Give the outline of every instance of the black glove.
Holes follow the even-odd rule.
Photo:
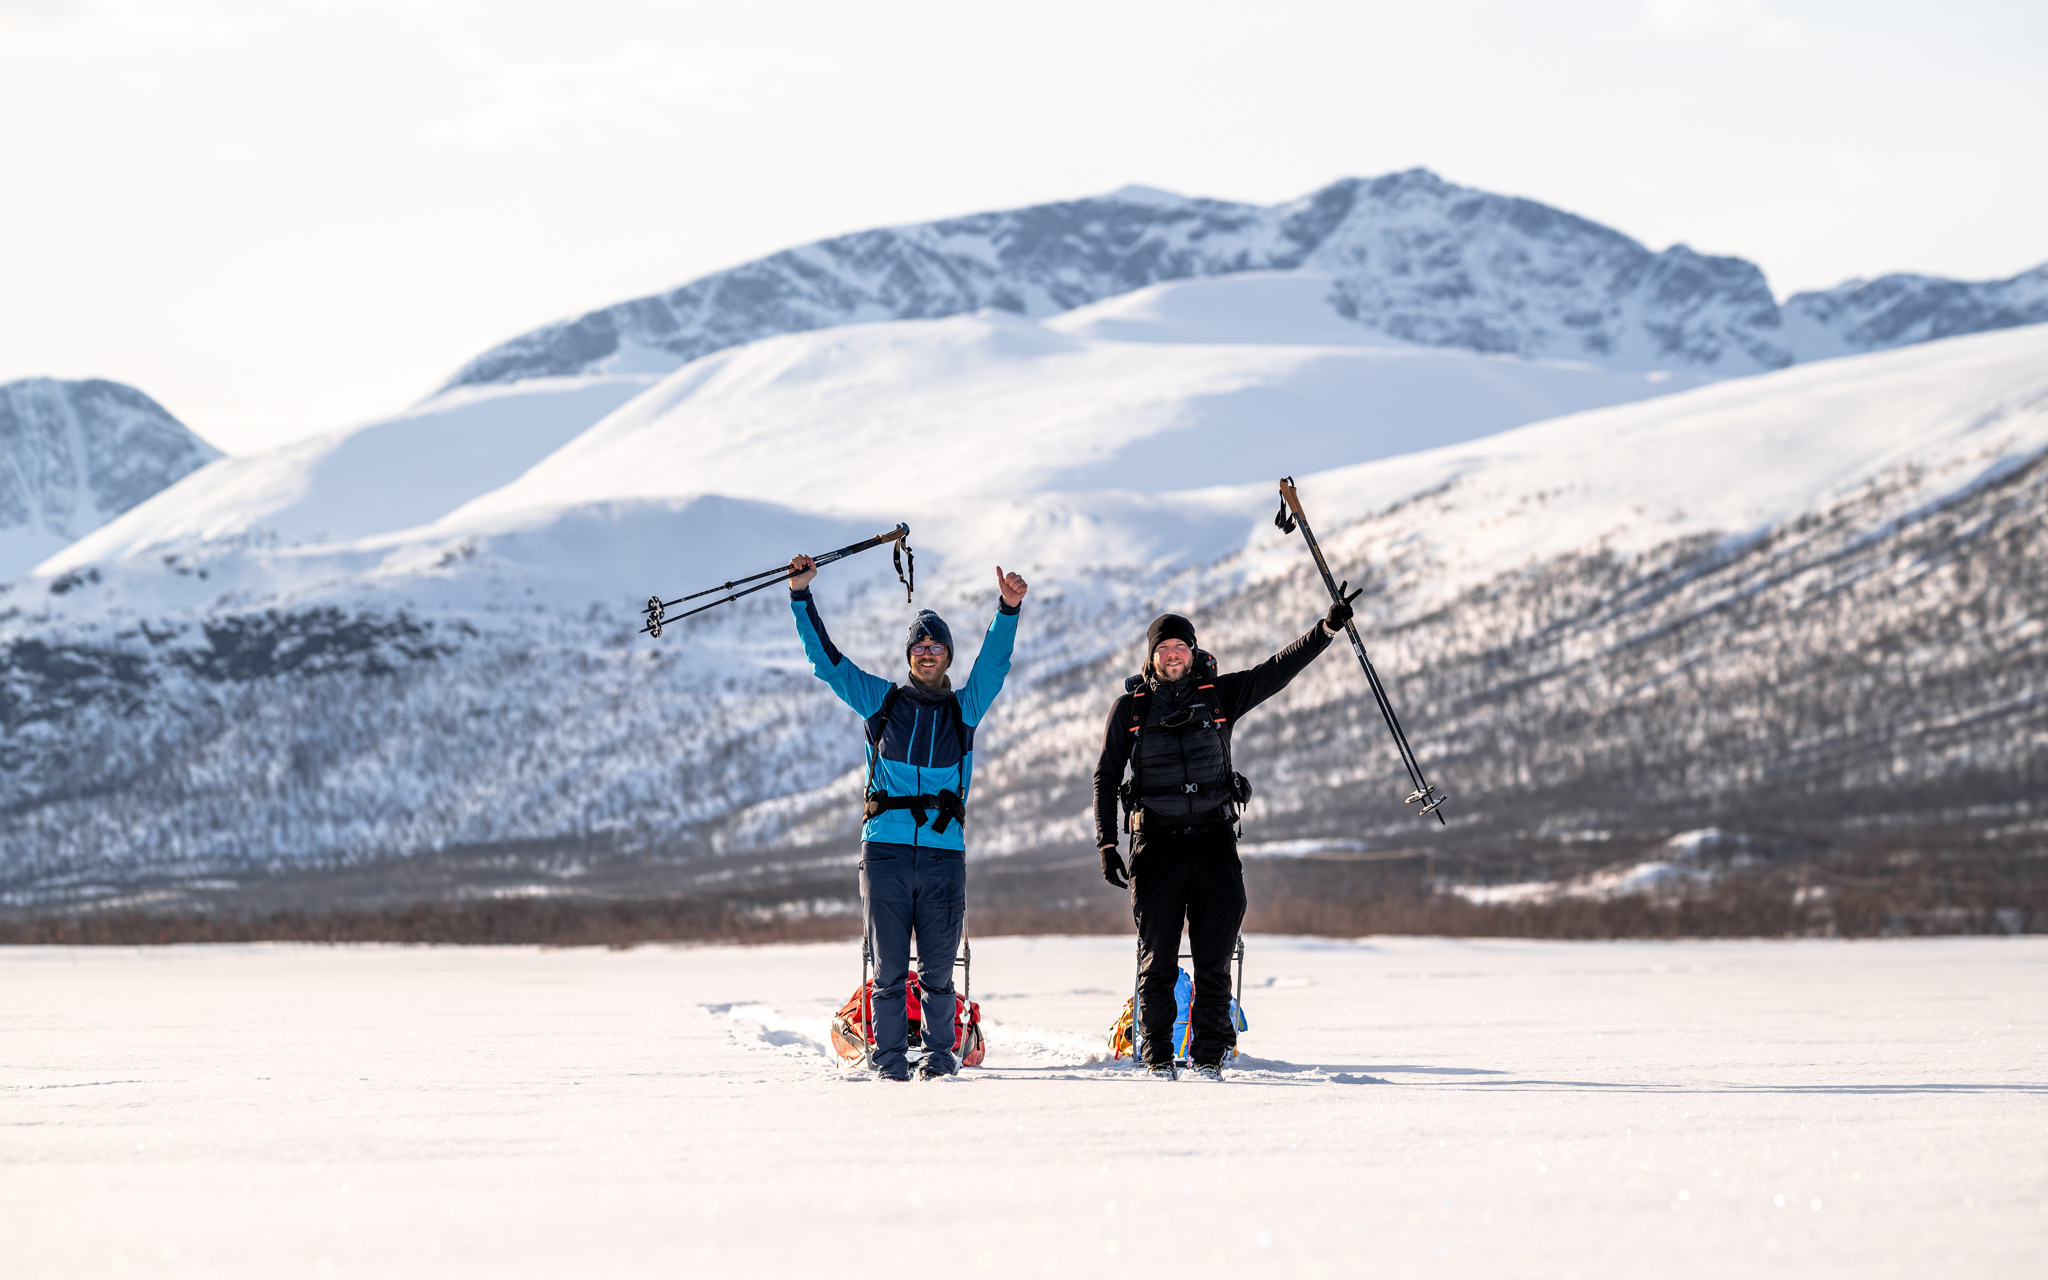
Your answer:
[[[1350,601],[1356,599],[1362,592],[1362,588],[1350,592],[1347,596],[1343,593],[1348,584],[1347,579],[1339,588],[1340,599],[1333,602],[1324,620],[1329,630],[1333,633],[1341,630],[1354,616],[1354,611]]]
[[[1106,846],[1101,849],[1101,863],[1104,879],[1113,886],[1119,888],[1127,888],[1129,883],[1125,866],[1115,846]]]

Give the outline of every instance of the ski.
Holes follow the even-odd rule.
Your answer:
[[[1363,644],[1354,622],[1346,621],[1345,630],[1391,733],[1413,789],[1404,802],[1421,805],[1421,815],[1434,814],[1441,825],[1448,825],[1440,809],[1448,797],[1438,793],[1426,778]],[[1281,505],[1273,523],[1284,533],[1292,533],[1298,527],[1306,542],[1325,585],[1334,602],[1347,603],[1359,593],[1345,595],[1348,579],[1341,586],[1332,573],[1309,524],[1291,476],[1279,480]]]
[[[651,596],[642,611],[645,620],[640,632],[658,638],[666,626],[707,610],[736,600],[789,579],[795,574],[787,564],[738,578],[673,600],[664,601],[658,596]],[[822,567],[883,544],[894,543],[893,562],[899,580],[906,588],[906,603],[911,600],[914,588],[914,554],[908,544],[909,526],[900,522],[894,529],[865,540],[814,557],[815,566]],[[666,612],[670,607],[721,591],[730,593],[721,598],[671,617]],[[757,583],[742,590],[734,589],[746,583]]]

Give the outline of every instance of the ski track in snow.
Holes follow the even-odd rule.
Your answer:
[[[731,1023],[729,1043],[747,1050],[766,1049],[775,1051],[781,1056],[803,1061],[819,1059],[836,1064],[839,1060],[830,1040],[830,1018],[791,1018],[764,1004],[705,1005],[706,1013],[727,1018]]]
[[[942,1085],[887,1086],[830,1058],[826,1021],[856,980],[856,945],[596,949],[262,946],[0,949],[1,1254],[8,1275],[476,1275],[753,1274],[766,1263],[825,1266],[862,1238],[909,1241],[971,1276],[1124,1275],[1134,1265],[1197,1277],[1438,1276],[2015,1276],[2033,1273],[2048,1242],[2046,939],[1567,944],[1396,938],[1349,942],[1248,938],[1245,1054],[1224,1084],[1156,1082],[1101,1054],[1131,976],[1128,938],[988,938],[974,948],[991,1060]]]
[[[1052,1073],[1063,1079],[1079,1079],[1078,1071],[1096,1075],[1136,1074],[1132,1060],[1111,1058],[1105,1036],[985,1018],[983,1026],[988,1045],[987,1058],[970,1079],[1006,1078],[1020,1072]],[[830,1018],[791,1017],[766,1004],[705,1005],[706,1013],[731,1020],[728,1042],[745,1051],[765,1051],[790,1060],[861,1074],[860,1066],[842,1061],[830,1043]],[[1292,1084],[1384,1084],[1388,1081],[1358,1073],[1333,1071],[1241,1053],[1231,1068],[1237,1080]]]

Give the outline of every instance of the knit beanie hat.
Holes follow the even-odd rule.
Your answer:
[[[921,641],[932,641],[945,645],[947,650],[947,660],[949,664],[955,652],[950,629],[944,620],[933,611],[927,609],[920,611],[909,627],[906,642],[906,662],[909,657],[908,649]]]
[[[1196,634],[1192,622],[1181,615],[1169,613],[1160,616],[1148,627],[1146,654],[1148,659],[1162,641],[1170,639],[1180,639],[1192,649],[1196,648]]]

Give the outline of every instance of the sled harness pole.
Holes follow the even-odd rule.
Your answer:
[[[664,601],[658,596],[650,597],[642,611],[646,618],[641,632],[659,638],[665,626],[787,580],[796,574],[787,564],[739,578],[672,600]],[[914,586],[914,555],[908,543],[909,526],[900,522],[894,529],[859,542],[814,557],[815,566],[821,567],[881,545],[894,543],[893,562],[899,581],[906,587],[906,603],[911,599]],[[673,606],[718,592],[729,594],[680,614],[669,616],[666,611]],[[746,583],[757,583],[742,590],[734,589]]]
[[[1440,794],[1426,780],[1385,690],[1363,645],[1354,622],[1346,621],[1345,630],[1395,742],[1413,789],[1405,803],[1421,804],[1420,814],[1435,814],[1441,826],[1447,824],[1440,807],[1448,797]],[[1299,526],[1325,585],[1334,601],[1347,604],[1358,593],[1344,594],[1349,580],[1340,585],[1333,575],[1307,520],[1291,477],[1284,477],[1278,482],[1282,503],[1273,523],[1284,533],[1291,533]]]

